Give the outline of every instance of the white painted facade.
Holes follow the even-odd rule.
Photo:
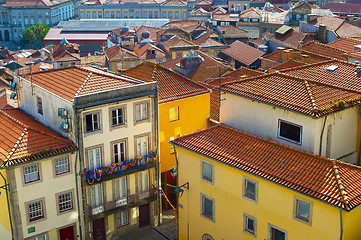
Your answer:
[[[358,106],[353,107],[329,114],[329,115],[318,118],[313,118],[307,115],[273,106],[231,94],[227,93],[222,95],[220,111],[220,121],[224,124],[261,137],[302,150],[319,155],[320,150],[321,134],[322,136],[322,142],[321,155],[347,162],[356,164],[357,160],[357,138],[358,114]],[[279,137],[279,119],[302,127],[302,131],[301,144],[294,143],[283,139]],[[330,153],[326,155],[326,147]],[[323,127],[326,118],[325,128]]]

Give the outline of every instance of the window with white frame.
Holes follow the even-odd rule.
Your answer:
[[[149,144],[148,143],[148,136],[142,136],[144,137],[139,137],[136,139],[137,149],[137,157],[144,156],[148,154],[148,148]]]
[[[140,104],[136,104],[135,108],[136,114],[136,121],[139,121],[143,120],[148,119],[148,103],[138,103]]]
[[[42,98],[38,96],[37,97],[37,112],[42,115],[43,115],[43,111]]]
[[[112,119],[112,126],[115,126],[120,125],[125,123],[125,118],[124,113],[125,115],[125,110],[122,106],[122,108],[115,109],[111,111]]]
[[[256,218],[253,217],[247,214],[244,214],[244,219],[243,228],[244,232],[245,232],[253,236],[256,236]]]
[[[58,208],[60,213],[73,209],[73,203],[72,192],[67,192],[69,193],[59,194],[58,197]]]
[[[167,16],[166,11],[163,11],[162,14],[162,18],[167,18]]]
[[[278,137],[295,143],[297,144],[301,144],[302,136],[302,126],[291,123],[283,120],[279,120],[278,133]]]
[[[69,161],[69,160],[68,156],[62,156],[64,157],[56,158],[55,161],[55,169],[56,175],[64,174],[65,173],[70,172]]]
[[[271,240],[287,240],[287,231],[284,230],[271,224],[268,224],[269,238]]]
[[[126,198],[127,196],[127,180],[126,176],[119,178],[115,180],[115,198],[116,200]]]
[[[257,181],[256,181],[244,176],[243,179],[243,197],[256,203],[257,203],[258,199],[257,198],[258,196]]]
[[[295,219],[306,224],[311,225],[312,221],[312,206],[313,206],[312,202],[309,201],[295,196],[294,201],[294,219]]]
[[[28,219],[30,223],[31,222],[44,218],[43,201],[41,200],[27,204]]]
[[[98,184],[91,186],[91,207],[93,208],[98,207],[103,205],[103,186],[101,182],[100,184]]]
[[[214,164],[210,162],[203,160],[201,160],[201,179],[209,183],[213,184],[214,182]]]
[[[42,235],[38,235],[29,239],[27,237],[27,240],[47,240],[48,238],[46,234],[40,234]]]
[[[113,162],[116,163],[120,163],[126,160],[126,143],[124,142],[121,142],[113,144]]]
[[[215,210],[215,199],[212,198],[208,196],[201,193],[201,215],[206,218],[213,221],[215,220],[215,214],[214,216]]]
[[[128,224],[129,222],[129,216],[128,209],[123,209],[125,210],[122,210],[116,213],[116,221],[117,227],[123,226]]]
[[[123,68],[123,63],[121,62],[117,62],[119,63],[116,63],[117,70],[122,70]]]
[[[24,177],[25,183],[36,182],[34,181],[40,180],[40,177],[38,164],[34,164],[30,165],[24,166]]]
[[[89,168],[90,170],[99,168],[101,165],[101,148],[99,147],[97,148],[96,148],[88,150],[88,154]]]
[[[99,122],[99,113],[95,113],[91,114],[87,114],[85,117],[86,125],[86,132],[90,132],[99,130],[100,129]]]
[[[146,171],[142,171],[138,173],[138,192],[143,192],[149,190],[149,170],[144,170]]]

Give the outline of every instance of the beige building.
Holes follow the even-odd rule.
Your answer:
[[[157,92],[156,83],[146,83],[130,78],[88,67],[71,67],[40,72],[31,74],[31,82],[29,76],[17,78],[18,87],[21,109],[27,112],[39,121],[60,133],[64,136],[77,142],[79,146],[79,168],[74,172],[78,173],[76,181],[82,185],[79,191],[81,209],[80,213],[82,224],[82,235],[87,239],[111,239],[115,236],[119,236],[146,226],[154,226],[160,223],[157,192],[155,187],[159,185],[157,152],[158,144],[158,121]]]

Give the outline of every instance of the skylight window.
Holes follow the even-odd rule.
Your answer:
[[[333,72],[339,68],[337,65],[332,65],[327,67],[326,66],[326,71],[328,71]]]

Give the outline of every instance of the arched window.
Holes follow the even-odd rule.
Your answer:
[[[10,41],[10,35],[8,30],[5,30],[4,33],[5,37],[5,41],[8,42]]]
[[[92,53],[96,51],[99,51],[99,44],[98,44],[94,42],[91,42],[86,45],[86,49],[88,53]]]
[[[80,53],[85,53],[86,51],[86,47],[84,43],[80,42],[77,42],[75,43],[79,45],[79,49]]]

